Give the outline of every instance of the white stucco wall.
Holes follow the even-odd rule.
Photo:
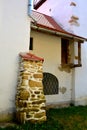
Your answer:
[[[28,0],[0,0],[0,114],[11,113],[14,111],[15,107],[15,96],[17,83],[18,65],[18,54],[23,51],[28,51],[29,45],[30,26],[30,22],[29,18],[27,14]],[[0,117],[2,118],[1,115]]]
[[[46,95],[46,100],[47,104],[60,103],[70,102],[71,101],[71,97],[72,81],[72,70],[70,73],[63,71],[62,72],[59,68],[61,63],[61,38],[59,38],[59,37],[48,34],[35,31],[31,31],[31,37],[35,38],[33,40],[33,49],[32,53],[33,53],[38,56],[44,58],[43,69],[44,72],[48,72],[51,73],[57,77],[59,81],[59,90],[59,94],[53,95]],[[63,87],[67,90],[64,93],[64,95],[60,90],[61,89],[63,89]]]
[[[75,71],[75,95],[76,105],[81,104],[81,105],[85,105],[86,104],[87,106],[87,77],[86,79],[87,75],[87,42],[84,42],[84,44],[82,44],[82,67],[80,68],[76,68]],[[86,4],[87,6],[87,2],[86,0],[82,1],[80,1],[76,0],[76,4],[77,4],[76,8],[73,9],[75,10],[73,10],[75,14],[79,17],[79,22],[80,26],[79,27],[73,26],[73,29],[75,33],[82,36],[87,38],[87,23],[86,21],[87,17],[86,12],[87,14],[87,9]]]

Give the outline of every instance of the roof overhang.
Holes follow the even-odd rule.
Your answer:
[[[32,29],[44,32],[52,34],[58,36],[67,38],[72,39],[75,41],[77,41],[81,43],[84,43],[82,42],[87,41],[87,38],[81,37],[77,35],[67,32],[63,32],[56,30],[55,30],[51,28],[45,27],[41,25],[33,24],[31,24],[31,29]]]

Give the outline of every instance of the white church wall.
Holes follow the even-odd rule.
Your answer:
[[[0,0],[0,121],[6,119],[8,119],[9,115],[15,111],[15,97],[17,81],[18,68],[19,64],[18,56],[21,51],[28,51],[29,44],[30,26],[30,22],[29,18],[27,14],[28,0]]]

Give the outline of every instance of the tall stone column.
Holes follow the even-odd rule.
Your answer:
[[[41,58],[29,53],[20,53],[20,64],[18,80],[17,90],[16,99],[16,115],[17,119],[20,123],[24,123],[28,121],[35,122],[46,121],[46,117],[45,102],[46,102],[45,97],[43,90],[43,86],[42,82],[43,76],[43,58]]]

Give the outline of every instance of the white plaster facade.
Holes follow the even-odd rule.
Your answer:
[[[39,11],[52,16],[62,27],[68,31],[73,31],[74,33],[84,37],[87,37],[87,28],[86,30],[87,24],[86,20],[87,18],[86,14],[87,12],[87,7],[86,9],[87,1],[85,0],[84,1],[78,0],[80,1],[76,0],[59,0],[54,2],[54,0],[48,0],[37,10]],[[82,43],[82,58],[81,56],[82,60],[82,67],[78,67],[74,69],[73,68],[72,79],[72,96],[71,96],[73,101],[75,102],[75,105],[87,105],[87,77],[86,79],[87,75],[87,43],[86,41],[83,45]],[[78,17],[79,18],[78,22],[79,24],[77,25],[73,24],[72,26],[69,22],[69,21],[72,15],[74,15]],[[70,6],[71,1],[76,3],[76,6]],[[78,26],[79,25],[81,26]]]
[[[87,105],[87,77],[86,79],[87,75],[87,43],[86,41],[83,45],[82,43],[82,67],[80,68],[76,68],[74,72],[75,78],[75,88],[74,93],[75,91],[75,97],[76,105],[80,104],[83,105]],[[86,15],[87,11],[87,7],[86,9],[87,2],[86,0],[82,1],[75,0],[75,2],[77,6],[73,8],[73,14],[77,15],[79,17],[79,21],[78,21],[80,26],[73,26],[73,29],[74,33],[75,33],[82,36],[87,37],[87,23],[86,21],[87,17]]]
[[[28,9],[28,0],[0,0],[0,121],[6,119],[4,118],[8,119],[10,113],[13,113],[15,109],[15,96],[17,83],[18,67],[19,65],[18,60],[18,56],[20,52],[28,51],[29,45],[30,26],[30,21],[29,17],[27,13]],[[5,116],[7,113],[8,117]]]

